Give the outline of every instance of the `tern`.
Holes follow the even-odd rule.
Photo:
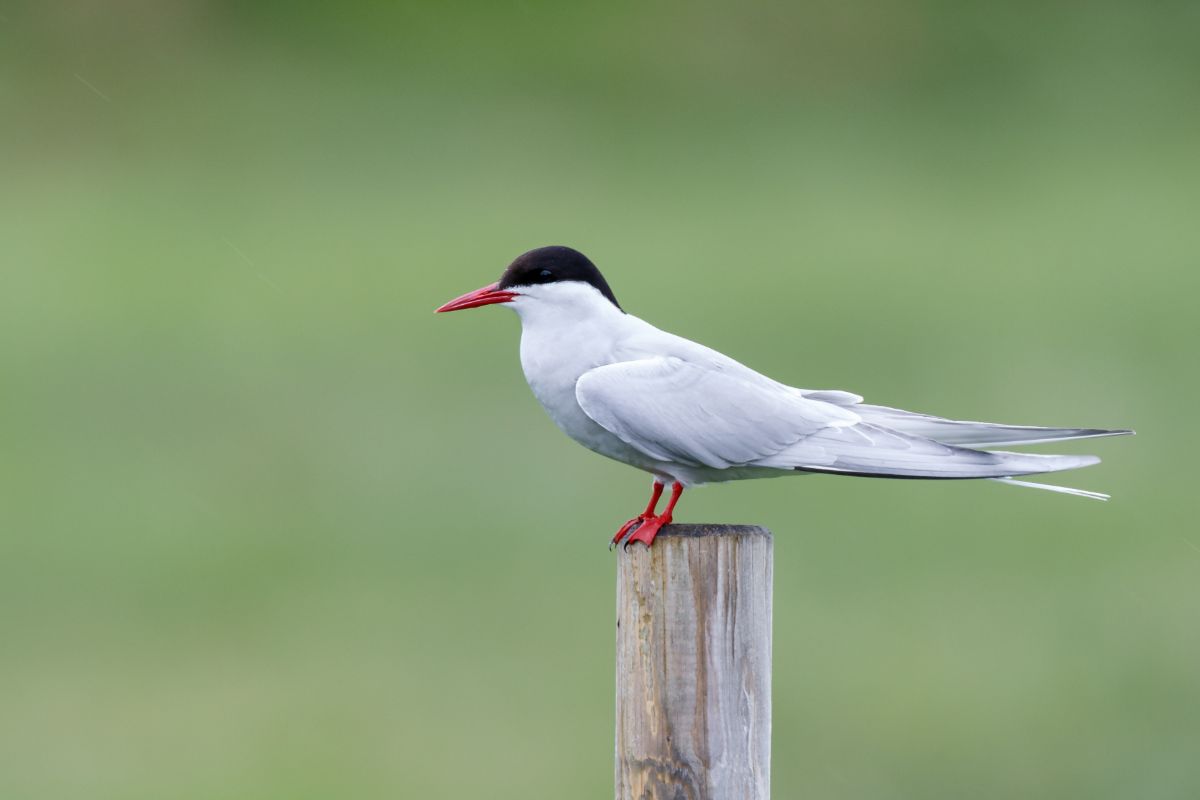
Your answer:
[[[500,304],[515,310],[521,321],[520,361],[531,391],[560,429],[585,448],[652,474],[652,496],[644,511],[621,526],[611,542],[652,544],[661,527],[670,523],[683,488],[713,482],[815,473],[876,478],[929,479],[989,479],[1103,500],[1105,494],[1019,480],[1015,477],[1080,468],[1098,463],[1097,456],[1026,454],[984,448],[1128,434],[1133,431],[1022,426],[955,420],[866,403],[861,396],[846,391],[800,389],[774,380],[713,349],[659,329],[622,309],[605,278],[585,255],[567,246],[548,246],[526,252],[509,264],[499,281],[453,299],[436,310],[447,312]],[[664,512],[655,513],[666,485],[672,490]]]

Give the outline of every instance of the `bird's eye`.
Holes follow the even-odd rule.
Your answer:
[[[548,269],[544,269],[540,271],[539,276],[541,278],[549,278],[553,277],[553,273]]]

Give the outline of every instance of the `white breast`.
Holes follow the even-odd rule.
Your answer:
[[[543,286],[523,287],[521,297],[507,305],[517,311],[522,320],[520,354],[523,371],[532,392],[554,422],[571,438],[595,452],[640,468],[655,471],[655,462],[622,441],[588,417],[576,399],[575,388],[579,377],[589,370],[620,360],[621,343],[643,322],[624,314],[594,289],[586,284],[556,283]]]

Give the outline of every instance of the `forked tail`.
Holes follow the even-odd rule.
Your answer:
[[[1016,486],[1040,489],[1053,492],[1067,494],[1102,501],[1110,500],[1110,495],[1103,493],[1055,485],[1020,480],[1010,477],[998,477],[991,480]]]

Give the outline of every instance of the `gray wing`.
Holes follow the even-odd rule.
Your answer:
[[[1132,430],[1120,429],[1069,428],[1014,425],[951,419],[879,405],[865,404],[862,396],[839,390],[817,390],[797,389],[804,397],[850,408],[865,421],[897,431],[951,445],[969,446],[973,448],[1016,445],[1133,434]]]
[[[656,357],[601,366],[585,373],[576,384],[576,398],[587,416],[640,452],[658,460],[721,469],[758,463],[777,455],[819,430],[856,424],[858,415],[824,402],[806,399],[790,388],[753,373],[699,365],[674,357]]]
[[[1090,456],[1051,456],[982,451],[949,445],[861,420],[855,411],[802,394],[751,371],[696,364],[676,357],[655,357],[602,366],[586,372],[576,383],[576,397],[584,412],[598,424],[649,457],[663,461],[720,469],[738,466],[755,466],[883,477],[943,478],[980,478],[1040,473],[1085,466],[1098,460]]]
[[[1132,434],[1131,430],[1117,429],[1067,428],[1012,425],[950,419],[878,405],[854,405],[854,410],[866,421],[906,433],[931,439],[947,444],[977,447],[1007,446]]]
[[[1004,477],[1058,471],[1086,466],[1099,462],[1095,456],[1063,456],[976,450],[947,444],[864,421],[856,425],[818,431],[762,463],[763,466],[873,477],[948,479]]]

